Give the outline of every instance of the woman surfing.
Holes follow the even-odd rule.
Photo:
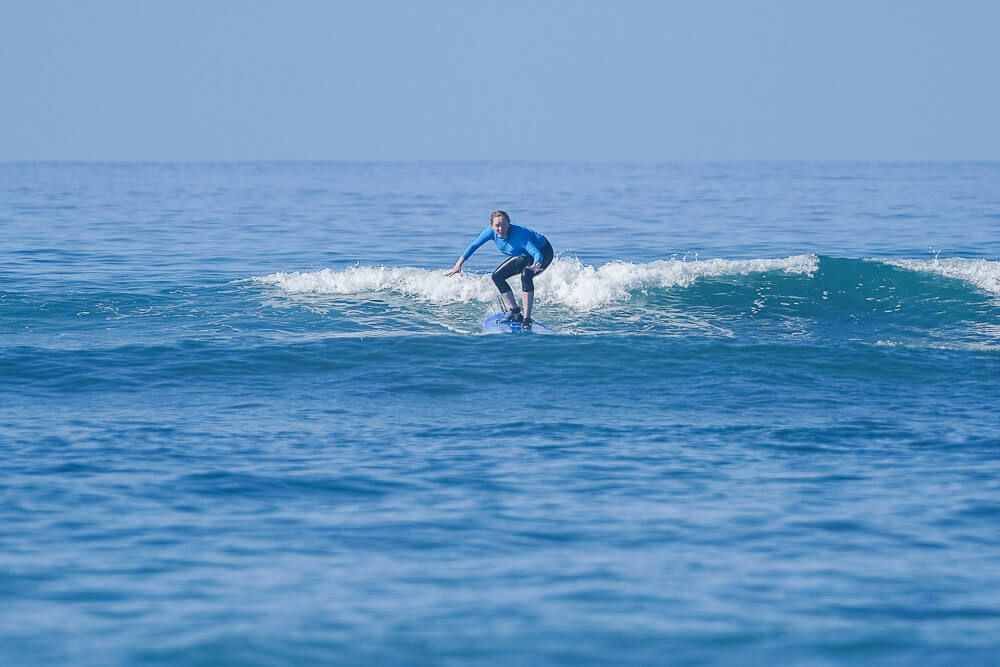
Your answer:
[[[509,315],[502,321],[510,323],[521,323],[522,328],[530,328],[532,323],[531,315],[534,297],[533,278],[547,268],[554,258],[554,251],[548,240],[541,234],[525,227],[511,224],[509,216],[504,210],[492,211],[490,223],[466,249],[446,276],[451,276],[461,272],[463,263],[470,258],[477,249],[492,239],[500,252],[509,257],[494,270],[491,277],[509,309]],[[507,279],[519,273],[521,277],[523,313],[518,305]]]

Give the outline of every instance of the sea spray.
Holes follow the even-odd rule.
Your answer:
[[[949,258],[941,259],[936,256],[932,259],[870,259],[890,266],[920,272],[930,273],[967,282],[995,295],[1000,295],[1000,262],[983,259],[956,258]]]
[[[641,263],[614,261],[597,267],[586,264],[576,257],[559,257],[536,281],[537,290],[544,293],[547,301],[580,311],[589,311],[609,304],[629,301],[632,291],[654,288],[688,287],[701,278],[744,275],[777,271],[793,274],[811,275],[819,267],[819,257],[809,254],[784,258],[739,260],[715,259],[690,261],[673,259]],[[451,277],[445,276],[443,271],[412,267],[356,266],[341,270],[324,269],[314,272],[281,272],[252,278],[256,283],[274,286],[287,293],[376,297],[380,294],[393,294],[417,298],[430,303],[451,304],[479,301],[489,302],[496,297],[496,290],[489,277],[481,274],[464,273]]]

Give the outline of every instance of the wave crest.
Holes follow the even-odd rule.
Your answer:
[[[930,273],[967,282],[995,295],[1000,295],[1000,262],[983,259],[951,258],[940,259],[938,258],[922,260],[916,259],[894,259],[883,258],[870,260],[879,262],[889,266],[925,273]]]
[[[582,311],[587,311],[613,303],[629,301],[632,291],[653,288],[687,287],[702,278],[782,271],[786,273],[812,275],[819,267],[819,256],[811,254],[773,259],[730,260],[718,259],[688,261],[681,259],[659,260],[647,263],[615,261],[596,267],[588,265],[573,257],[560,257],[534,281],[546,301]],[[473,301],[490,302],[498,294],[488,275],[465,273],[446,278],[444,271],[410,267],[356,266],[341,270],[324,269],[316,272],[281,272],[252,278],[255,283],[273,286],[290,294],[344,295],[359,296],[387,293],[416,298],[436,304],[453,304]]]
[[[589,310],[612,303],[629,301],[632,291],[655,288],[687,287],[702,278],[782,271],[786,273],[812,275],[819,267],[819,258],[815,255],[802,255],[779,259],[726,260],[716,259],[691,261],[672,259],[639,264],[621,261],[616,261],[597,267],[587,265],[574,258],[568,258],[554,263],[537,282],[547,290],[555,301],[578,310]]]
[[[392,293],[417,298],[434,303],[459,303],[476,300],[489,301],[497,292],[488,277],[466,273],[447,278],[443,271],[409,267],[356,266],[341,270],[324,269],[314,272],[281,272],[253,278],[254,282],[274,286],[289,294],[346,295],[370,295],[376,293]]]

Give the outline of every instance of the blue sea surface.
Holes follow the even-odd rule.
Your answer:
[[[1000,665],[1000,164],[996,163],[464,163],[0,163],[0,665]],[[536,316],[557,335],[483,335],[482,322],[496,302],[490,271],[503,258],[488,244],[455,277],[443,275],[497,208],[550,238],[558,258],[537,280]]]

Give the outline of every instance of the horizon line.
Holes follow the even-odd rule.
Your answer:
[[[31,158],[27,159],[0,159],[1,165],[47,164],[84,165],[117,164],[123,165],[130,164],[218,165],[257,164],[460,164],[619,164],[709,164],[761,163],[815,164],[820,163],[863,164],[1000,164],[1000,158],[945,158],[923,159],[861,158],[755,158],[693,159],[689,158],[657,159],[640,158],[624,159],[494,159],[475,158],[455,159],[426,159],[418,158],[396,159],[341,159],[335,158],[305,159],[68,159]]]

